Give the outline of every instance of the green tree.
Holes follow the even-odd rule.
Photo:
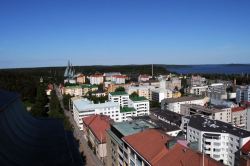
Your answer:
[[[118,92],[123,91],[124,93],[125,89],[126,88],[119,86],[121,87],[117,87],[115,90],[115,92]]]
[[[47,113],[45,107],[46,104],[47,106],[48,100],[47,96],[45,92],[45,88],[43,84],[39,84],[37,88],[37,93],[35,103],[32,108],[31,110],[31,114],[36,117],[47,117]]]
[[[71,97],[68,93],[67,95],[63,95],[63,100],[64,108],[67,110],[69,110],[69,104]]]
[[[135,97],[139,97],[139,95],[135,92],[133,92],[130,96],[131,98]]]

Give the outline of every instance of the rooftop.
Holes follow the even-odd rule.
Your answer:
[[[182,102],[186,101],[201,100],[205,98],[201,96],[183,96],[185,97],[173,98],[163,99],[162,101],[167,103],[171,103]]]
[[[177,126],[176,125],[172,125],[161,120],[160,120],[153,118],[151,117],[153,116],[139,116],[135,117],[132,117],[133,120],[142,120],[150,123],[155,126],[157,126],[155,127],[161,129],[165,132],[167,132],[179,130],[181,129]]]
[[[98,88],[98,86],[96,85],[87,84],[83,84],[82,86],[81,84],[82,88]]]
[[[154,109],[155,110],[151,110],[152,114],[156,116],[157,117],[158,117],[162,118],[166,120],[171,124],[177,124],[175,125],[180,126],[181,124],[181,119],[182,115],[179,114],[168,110]]]
[[[213,132],[222,133],[228,133],[238,137],[244,138],[246,137],[250,137],[250,132],[239,128],[234,127],[230,124],[217,120],[212,120],[208,118],[204,117],[200,115],[195,115],[191,116],[188,116],[188,117],[190,120],[188,124],[188,126],[195,128],[201,131]]]
[[[151,164],[155,164],[160,158],[168,152],[168,150],[165,145],[172,137],[160,132],[156,129],[147,129],[147,130],[128,136],[123,137],[123,140],[135,149],[137,153],[138,153]]]
[[[147,99],[143,96],[138,96],[136,97],[131,97],[129,98],[133,101],[140,101],[149,100]]]
[[[203,111],[201,112],[211,113],[224,112],[224,110],[219,109],[212,107],[211,108],[199,105],[193,104],[184,104],[182,105],[189,108],[196,109],[198,114],[199,112]]]
[[[83,118],[83,122],[92,132],[101,144],[106,142],[106,130],[110,128],[110,120],[111,120],[109,116],[101,115],[93,115],[91,116],[90,116]]]
[[[134,121],[130,121],[115,123],[112,125],[114,129],[115,128],[118,132],[120,132],[122,136],[126,136],[140,132],[148,128],[152,128],[156,127],[154,126],[149,123],[142,120],[136,120]]]
[[[114,102],[108,102],[96,104],[92,103],[93,102],[87,99],[81,98],[79,99],[77,99],[73,100],[73,103],[79,112],[83,112],[91,110],[100,108],[115,107],[119,107],[119,104]]]
[[[246,110],[246,108],[244,107],[234,107],[233,109],[232,107],[232,112],[238,112]]]
[[[128,95],[126,92],[122,91],[119,91],[115,92],[111,92],[110,94],[113,96]]]
[[[249,141],[246,143],[245,144],[241,149],[241,151],[245,154],[249,154],[250,152],[250,141]]]
[[[163,88],[158,88],[151,90],[156,93],[167,93],[172,92],[172,90]]]
[[[126,112],[130,112],[137,111],[132,107],[124,107],[120,109],[121,114],[122,113]]]

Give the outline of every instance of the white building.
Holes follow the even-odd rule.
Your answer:
[[[76,123],[80,129],[81,130],[83,130],[83,123],[82,119],[85,117],[92,115],[100,114],[102,115],[106,115],[108,116],[116,122],[119,122],[123,120],[121,120],[120,111],[120,105],[117,103],[113,102],[109,102],[97,104],[95,104],[87,99],[79,98],[80,99],[75,99],[72,101],[73,111],[73,116]]]
[[[203,85],[199,86],[195,85],[193,86],[188,88],[188,92],[191,94],[198,95],[206,95],[207,94],[208,86],[207,85]]]
[[[105,81],[111,81],[111,77],[115,75],[121,75],[121,73],[119,72],[106,72],[108,73],[104,73],[103,76],[105,77]]]
[[[104,81],[103,75],[101,74],[97,74],[89,76],[90,84],[95,85],[93,84],[97,85],[102,84]]]
[[[232,124],[237,127],[244,129],[248,128],[247,127],[247,109],[244,107],[234,107],[236,108],[231,108],[232,116]]]
[[[125,75],[112,75],[111,78],[111,82],[115,83],[116,84],[125,84],[125,82],[128,77]]]
[[[247,86],[241,86],[236,89],[236,101],[237,103],[250,102],[250,87],[249,85]]]
[[[143,75],[139,75],[138,80],[138,82],[144,82],[149,81],[152,77],[152,76],[144,74]]]
[[[129,96],[126,92],[120,91],[122,92],[113,92],[109,93],[109,98],[108,96],[109,101],[117,103],[122,107],[128,107]]]
[[[172,98],[173,97],[173,93],[172,90],[168,89],[160,88],[156,88],[158,89],[154,89],[151,91],[152,95],[152,100],[155,101],[159,102],[159,103],[164,99]]]
[[[238,163],[235,163],[235,153],[246,143],[250,140],[250,132],[234,127],[227,123],[220,121],[215,120],[211,120],[208,118],[203,117],[199,115],[194,115],[182,118],[182,123],[181,127],[186,134],[186,138],[189,143],[193,142],[198,144],[198,150],[208,155],[212,158],[216,160],[221,162],[226,165],[233,166]]]
[[[195,97],[190,96],[186,97],[174,98],[167,99],[163,99],[161,102],[161,109],[165,110],[169,110],[180,114],[181,104],[194,104],[203,106],[208,102],[208,98],[200,97]]]

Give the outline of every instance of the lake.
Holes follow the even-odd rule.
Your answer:
[[[166,69],[170,71],[179,73],[180,74],[200,73],[211,73],[228,74],[235,74],[250,73],[250,64],[245,64],[239,65],[241,64],[233,65],[235,64],[229,65],[231,64],[227,64],[225,65],[166,65]]]

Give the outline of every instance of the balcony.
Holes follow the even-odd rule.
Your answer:
[[[204,135],[203,133],[203,138],[208,139],[216,140],[220,140],[221,138],[220,134],[215,134],[205,133]]]

